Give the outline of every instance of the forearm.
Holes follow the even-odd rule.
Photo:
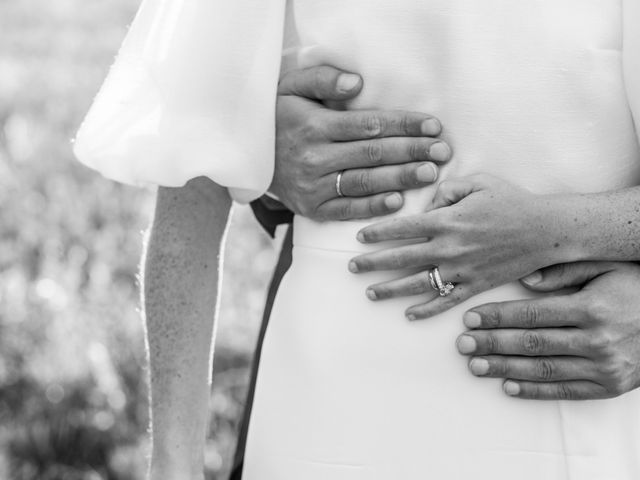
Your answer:
[[[640,260],[640,186],[609,192],[579,195],[558,195],[545,197],[544,206],[549,213],[550,222],[549,231],[553,232],[556,263],[587,260],[636,261]]]
[[[144,302],[150,369],[152,439],[152,478],[175,479],[193,479],[202,477],[202,460],[207,424],[214,317],[217,298],[219,259],[231,201],[225,190],[206,179],[196,179],[180,189],[159,189],[155,216],[147,249],[144,276]]]

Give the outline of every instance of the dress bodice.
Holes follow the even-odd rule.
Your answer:
[[[429,113],[440,119],[444,127],[443,137],[454,147],[453,160],[441,170],[441,179],[487,172],[539,193],[604,191],[638,184],[640,179],[640,152],[627,97],[622,66],[623,33],[622,0],[601,0],[586,2],[575,0],[513,2],[509,0],[409,0],[370,2],[363,0],[293,0],[289,1],[287,35],[297,66],[328,64],[363,74],[364,91],[348,108],[406,109]],[[343,250],[363,249],[353,238],[362,222],[317,225],[306,219],[296,219],[300,232],[296,241]],[[419,212],[433,193],[434,187],[408,193],[403,214]]]

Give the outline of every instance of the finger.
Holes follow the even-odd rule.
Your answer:
[[[357,96],[360,92],[363,85],[361,77],[358,75],[343,71],[330,66],[316,66],[308,68],[290,71],[283,76],[278,85],[278,95],[293,95],[318,100],[346,100]]]
[[[579,302],[577,297],[572,295],[545,298],[485,304],[474,308],[464,314],[463,320],[466,327],[472,329],[495,329],[499,328],[532,329],[548,327],[579,327],[585,324],[586,314],[583,302]]]
[[[503,389],[506,394],[510,396],[526,399],[545,400],[578,400],[603,399],[612,397],[605,387],[596,383],[584,380],[548,383],[508,380],[503,383]]]
[[[405,136],[413,137],[430,136],[438,136],[441,132],[441,124],[437,119],[429,115],[417,112],[395,111],[362,110],[362,111],[327,112],[331,119],[328,123],[326,134],[329,140],[338,141],[344,141],[363,140],[375,138]],[[450,155],[450,147],[443,142],[437,147],[443,150],[442,154]]]
[[[377,193],[408,190],[423,187],[432,183],[438,178],[438,168],[431,162],[415,162],[413,163],[373,168],[344,170],[342,175],[340,184],[342,193],[347,197],[366,196]]]
[[[524,329],[476,330],[469,331],[459,336],[456,343],[459,353],[466,355],[490,355],[494,354],[505,355],[534,356],[566,355],[581,356],[590,348],[587,336],[578,328],[563,328],[539,329],[528,330]]]
[[[430,265],[434,264],[435,258],[432,253],[428,241],[421,243],[396,247],[358,256],[352,259],[349,264],[349,268],[352,273],[361,273],[373,271],[392,270]]]
[[[529,358],[518,356],[487,356],[472,358],[469,363],[469,369],[474,375],[482,377],[505,378],[541,382],[549,382],[573,380],[583,380],[596,381],[597,373],[593,361],[584,358],[559,356]]]
[[[357,235],[358,240],[363,243],[375,243],[394,240],[405,240],[430,237],[436,233],[439,227],[437,213],[432,212],[413,215],[409,215],[375,223],[360,230]]]
[[[465,284],[458,284],[448,295],[444,296],[437,295],[433,297],[431,301],[410,307],[405,313],[406,317],[412,321],[426,319],[432,317],[450,309],[471,297],[473,294]]]
[[[565,288],[581,286],[598,276],[611,271],[614,269],[614,264],[607,262],[575,262],[555,265],[539,270],[523,278],[521,281],[524,286],[532,290],[546,292],[553,291]]]
[[[329,145],[327,150],[331,150],[328,154],[324,155],[327,159],[326,164],[327,172],[333,172],[347,169],[358,168],[376,167],[386,165],[394,165],[415,162],[431,161],[442,163],[451,159],[451,151],[448,145],[444,148],[440,146],[441,140],[427,137],[390,137],[369,140],[335,143]]]
[[[364,219],[386,215],[397,211],[403,206],[404,200],[402,195],[398,192],[373,195],[366,197],[342,197],[334,198],[323,203],[318,207],[313,218],[319,220],[328,221],[343,220]]]
[[[477,185],[468,180],[462,179],[456,179],[454,180],[446,180],[440,183],[432,201],[432,208],[440,208],[450,206],[458,202],[478,189]]]
[[[439,293],[432,288],[429,279],[429,271],[424,271],[395,280],[381,283],[373,285],[368,288],[366,293],[368,298],[372,300],[381,300],[403,296],[418,295],[426,295],[431,298],[435,298]]]

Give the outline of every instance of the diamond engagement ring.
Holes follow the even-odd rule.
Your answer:
[[[439,271],[438,267],[434,267],[428,273],[430,285],[434,290],[438,291],[440,296],[444,297],[450,294],[455,287],[453,283],[443,281]]]
[[[336,192],[339,198],[340,197],[344,197],[344,195],[341,188],[341,181],[345,170],[342,170],[337,174],[335,186]]]

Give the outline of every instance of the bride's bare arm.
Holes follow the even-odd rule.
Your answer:
[[[151,480],[189,480],[202,479],[204,442],[207,425],[214,316],[217,298],[219,262],[231,201],[226,190],[205,178],[197,178],[180,188],[162,188],[158,190],[155,215],[147,247],[144,269],[144,304],[150,368],[152,439]]]
[[[425,318],[446,310],[478,293],[521,278],[549,265],[586,260],[634,261],[640,259],[640,186],[605,193],[587,194],[538,195],[490,175],[478,175],[473,177],[447,180],[441,183],[429,211],[418,215],[397,218],[364,228],[359,235],[360,240],[369,244],[401,239],[412,239],[417,243],[390,248],[355,258],[349,266],[353,272],[424,267],[424,271],[405,276],[397,280],[371,286],[367,293],[374,300],[416,294],[427,294],[427,302],[411,307],[406,314],[413,319]],[[434,265],[438,266],[443,278],[456,286],[450,295],[442,297],[430,287],[427,271]]]

